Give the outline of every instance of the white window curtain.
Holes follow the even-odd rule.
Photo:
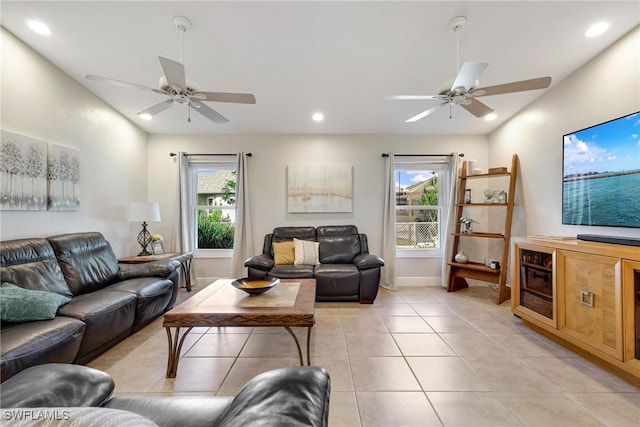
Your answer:
[[[177,194],[178,202],[175,209],[172,231],[173,236],[172,240],[174,252],[190,252],[194,250],[192,235],[192,231],[193,227],[192,223],[193,219],[191,213],[190,203],[191,193],[191,188],[193,184],[190,171],[188,156],[183,152],[178,152],[177,156],[178,170],[178,175]]]
[[[459,184],[458,181],[460,162],[458,152],[453,152],[449,159],[450,164],[449,173],[447,199],[444,205],[442,224],[444,228],[444,235],[442,265],[441,285],[446,288],[450,269],[448,263],[452,256],[453,238],[453,234],[457,218],[454,218],[456,207],[456,196]]]
[[[235,225],[234,244],[231,269],[231,277],[237,278],[246,277],[244,263],[246,259],[255,254],[255,249],[253,243],[253,235],[249,191],[248,169],[246,160],[247,154],[238,152],[236,175],[236,218]]]
[[[384,160],[385,164],[384,169],[385,173],[384,196],[383,226],[382,235],[382,251],[381,255],[385,262],[381,272],[381,286],[391,290],[397,290],[397,267],[396,244],[396,223],[395,200],[395,177],[394,154],[390,153]]]

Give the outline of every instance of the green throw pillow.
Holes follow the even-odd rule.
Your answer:
[[[25,289],[10,283],[4,282],[0,287],[0,318],[2,322],[18,323],[41,320],[48,320],[54,318],[59,307],[69,302],[72,298],[51,292]]]

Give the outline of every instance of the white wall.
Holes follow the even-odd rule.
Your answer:
[[[393,152],[399,154],[464,152],[467,158],[476,158],[482,168],[487,166],[487,140],[485,136],[452,135],[441,136],[359,135],[149,135],[149,198],[160,202],[163,222],[153,226],[154,230],[166,236],[171,236],[171,219],[176,202],[177,168],[174,158],[169,156],[170,152],[184,151],[188,153],[223,153],[250,152],[254,155],[248,160],[251,200],[253,214],[255,251],[260,254],[264,236],[278,226],[297,225],[355,224],[362,233],[368,234],[370,253],[380,254],[382,234],[382,218],[384,175],[382,153]],[[286,203],[286,169],[288,165],[298,163],[347,163],[353,165],[354,193],[352,213],[300,214],[288,213]],[[399,275],[407,278],[424,277],[438,278],[440,274],[440,263],[421,259],[405,259],[399,261]],[[194,264],[197,277],[223,277],[229,274],[229,260],[198,260]]]
[[[77,231],[100,231],[109,240],[118,256],[134,253],[137,245],[135,237],[141,225],[125,222],[126,209],[130,200],[146,200],[147,186],[147,136],[144,132],[92,94],[70,77],[2,28],[0,42],[2,46],[1,91],[1,123],[2,129],[57,144],[79,149],[81,163],[80,210],[73,212],[25,211],[0,211],[0,240],[28,237],[39,237]]]
[[[640,110],[640,28],[637,27],[566,79],[562,81],[498,129],[489,135],[489,157],[494,165],[506,164],[508,157],[514,152],[519,154],[520,163],[519,194],[514,221],[514,235],[540,235],[575,236],[580,233],[610,235],[630,237],[640,237],[639,229],[563,225],[561,216],[562,192],[562,163],[563,135]]]

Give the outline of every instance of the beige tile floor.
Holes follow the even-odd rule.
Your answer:
[[[382,290],[374,305],[351,303],[317,303],[311,346],[313,364],[325,367],[332,377],[330,420],[331,427],[417,426],[640,426],[640,389],[527,328],[511,314],[508,302],[497,307],[493,290],[480,286],[448,294],[441,287],[405,287],[396,292]],[[91,362],[90,366],[105,370],[115,378],[117,395],[235,394],[248,379],[265,370],[297,364],[297,354],[291,337],[280,328],[194,328],[185,343],[176,379],[166,379],[167,337],[159,319]],[[190,295],[181,289],[181,300]],[[297,331],[304,345],[304,331]]]

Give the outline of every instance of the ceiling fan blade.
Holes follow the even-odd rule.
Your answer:
[[[195,100],[190,100],[190,107],[202,115],[215,123],[220,124],[225,123],[229,121],[228,119],[206,105],[200,102]]]
[[[148,91],[154,92],[160,94],[166,95],[166,93],[161,90],[148,87],[136,84],[104,77],[93,75],[86,75],[85,78],[91,80],[103,82],[108,83],[119,86],[129,88],[133,88]]]
[[[408,123],[417,121],[421,119],[434,112],[444,105],[445,105],[449,102],[444,102],[428,109],[417,115],[406,120],[405,119],[405,123]]]
[[[137,113],[137,115],[141,115],[146,114],[153,116],[167,109],[174,104],[174,103],[173,99],[168,99],[164,101],[163,101]]]
[[[387,96],[383,99],[390,100],[425,100],[436,99],[443,100],[447,99],[447,95],[394,95],[392,96]]]
[[[467,104],[463,103],[459,105],[472,114],[477,117],[483,117],[488,114],[492,113],[494,110],[489,107],[485,104],[471,97],[466,99],[469,101],[472,101]]]
[[[485,62],[465,62],[462,66],[451,88],[452,91],[454,91],[458,88],[463,87],[465,91],[469,91],[471,87],[484,71],[489,64]]]
[[[165,57],[159,56],[159,60],[162,66],[163,72],[168,84],[172,87],[178,92],[181,93],[186,90],[186,81],[184,65],[178,62]]]
[[[198,91],[194,91],[191,96],[192,96],[200,101],[223,102],[234,103],[251,104],[255,104],[256,102],[255,96],[253,94],[235,93],[210,92]]]
[[[492,86],[474,89],[470,93],[477,97],[480,96],[485,96],[502,94],[539,89],[543,89],[549,86],[552,80],[549,76],[539,78],[514,82]]]

